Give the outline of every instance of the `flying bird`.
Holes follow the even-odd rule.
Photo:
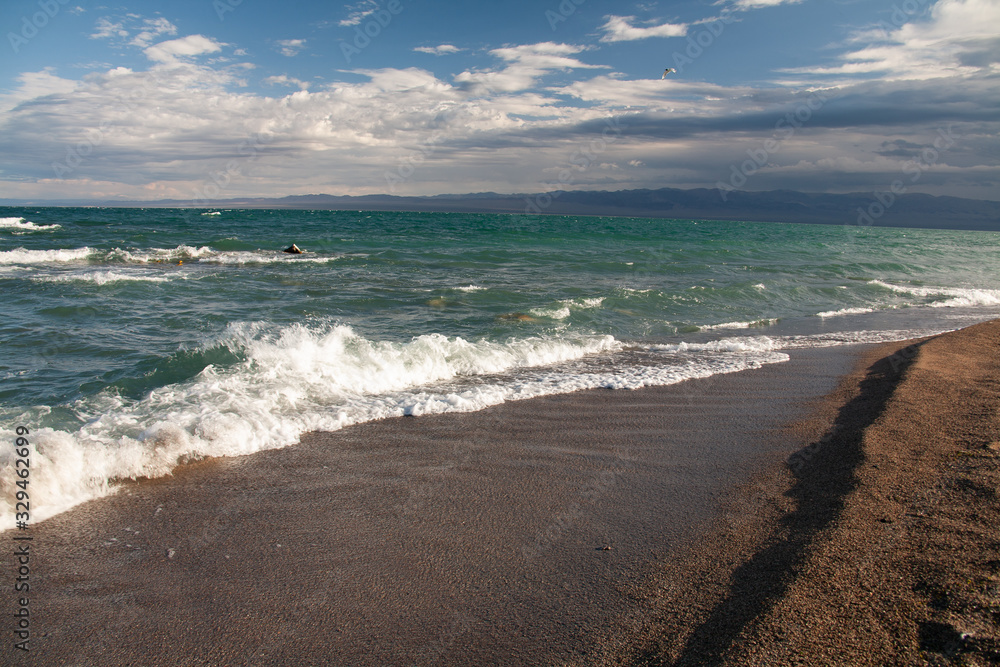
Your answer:
[[[673,68],[666,68],[664,71],[662,77],[661,75],[661,80],[666,78],[667,75],[671,73],[675,73],[677,71]]]

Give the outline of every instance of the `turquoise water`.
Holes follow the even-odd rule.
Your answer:
[[[0,280],[6,300],[0,332],[0,465],[8,466],[0,484],[11,485],[12,428],[27,425],[38,453],[32,480],[49,487],[43,517],[110,490],[117,478],[165,474],[180,461],[207,455],[233,455],[292,444],[308,429],[332,428],[386,416],[479,408],[506,400],[591,387],[637,387],[782,362],[787,348],[894,339],[952,329],[1000,315],[1000,234],[835,226],[585,217],[315,211],[82,208],[0,208]],[[306,251],[300,256],[280,252],[293,242]]]

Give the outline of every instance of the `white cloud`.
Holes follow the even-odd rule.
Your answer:
[[[509,63],[505,68],[497,70],[483,70],[465,71],[455,76],[455,82],[481,87],[491,91],[513,92],[526,90],[535,86],[538,79],[550,71],[581,69],[603,69],[607,66],[587,64],[569,56],[583,51],[585,47],[549,42],[500,48],[492,50],[490,54]]]
[[[177,34],[177,27],[164,18],[144,20],[144,30],[135,36],[131,42],[132,45],[142,48],[147,48],[158,37],[162,35],[173,35]]]
[[[286,40],[278,40],[276,43],[281,54],[288,57],[292,57],[296,55],[305,48],[306,40],[302,39],[290,39]]]
[[[228,163],[237,165],[219,196],[298,194],[312,192],[359,194],[390,191],[386,177],[403,164],[408,177],[392,191],[400,195],[471,191],[538,191],[540,182],[561,183],[559,174],[573,167],[572,156],[601,136],[608,146],[585,172],[573,171],[572,189],[664,186],[710,187],[774,133],[775,123],[808,99],[802,89],[719,85],[678,78],[632,80],[580,59],[584,46],[547,42],[494,49],[494,68],[462,72],[451,78],[418,67],[352,70],[364,80],[309,85],[289,74],[270,75],[261,82],[274,88],[263,94],[240,89],[241,66],[196,57],[216,52],[226,45],[202,35],[192,35],[145,47],[152,62],[147,73],[118,67],[70,81],[49,70],[20,75],[20,89],[0,98],[0,180],[6,196],[109,196],[194,198]],[[866,190],[898,177],[898,161],[886,158],[885,139],[922,146],[933,140],[934,123],[955,122],[960,142],[937,162],[920,187],[952,189],[943,179],[996,196],[996,169],[986,156],[997,149],[1000,132],[988,115],[1000,107],[1000,91],[986,75],[925,83],[913,80],[845,85],[773,154],[752,187],[795,187],[808,190]],[[972,6],[975,0],[946,0],[934,28],[913,22],[920,38],[958,34],[953,21],[969,20],[969,13],[950,15],[951,8]],[[65,161],[70,149],[86,154],[62,180],[54,178],[54,165]],[[971,35],[959,55],[968,57],[980,36],[968,25],[960,35]],[[620,120],[622,132],[608,135],[608,118]],[[255,151],[244,150],[248,142],[260,144]],[[542,86],[547,76],[560,83]]]
[[[113,22],[105,16],[96,21],[96,31],[89,36],[94,39],[105,39],[113,37],[127,37],[129,33],[124,27],[123,22]]]
[[[909,14],[896,6],[889,18],[890,23],[883,22],[878,28],[859,31],[850,42],[869,42],[865,47],[838,56],[841,64],[835,66],[790,68],[784,71],[801,74],[858,76],[875,75],[883,79],[927,79],[953,75],[968,75],[984,72],[1000,73],[1000,37],[997,32],[1000,21],[1000,0],[941,0],[932,6],[930,17],[925,20],[916,12]]]
[[[375,13],[379,8],[379,3],[375,0],[365,0],[355,5],[345,7],[350,12],[348,18],[341,20],[338,25],[342,27],[348,27],[358,25],[366,18]]]
[[[284,86],[296,86],[303,90],[307,90],[309,86],[309,83],[293,77],[282,74],[283,75],[269,76],[262,80],[265,85]]]
[[[108,39],[122,45],[127,44],[141,48],[147,48],[158,38],[164,35],[177,35],[177,27],[165,18],[159,17],[151,19],[145,19],[139,15],[130,13],[115,19],[104,17],[99,18],[95,24],[96,31],[89,36],[94,39]],[[129,40],[130,35],[134,32],[137,34]]]
[[[633,41],[655,37],[672,37],[683,36],[687,34],[687,24],[664,24],[647,27],[636,27],[631,24],[637,19],[633,16],[621,16],[611,15],[606,17],[606,23],[599,28],[606,33],[599,40],[603,42]]]
[[[198,34],[158,43],[145,49],[144,52],[150,60],[166,64],[177,63],[179,58],[187,58],[220,51],[222,44],[210,38]]]
[[[788,4],[799,4],[804,0],[737,0],[734,5],[734,8],[738,10],[747,10],[765,7],[770,7]]]
[[[434,55],[441,55],[457,53],[463,50],[450,44],[443,44],[435,47],[418,47],[414,48],[414,51]]]
[[[46,68],[41,71],[21,73],[17,78],[20,83],[19,87],[10,93],[0,95],[0,112],[8,111],[14,108],[20,103],[52,95],[65,95],[76,89],[78,82],[61,78],[55,75],[53,68]]]

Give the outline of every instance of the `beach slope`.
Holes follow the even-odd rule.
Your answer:
[[[1000,479],[1000,322],[990,322],[921,342],[794,351],[789,362],[724,376],[635,391],[589,391],[504,404],[474,413],[392,419],[309,436],[289,449],[183,465],[172,477],[127,483],[115,496],[94,500],[31,528],[31,653],[0,645],[2,664],[113,665],[753,664],[945,664],[958,658],[982,665],[996,659],[1000,572],[997,484]],[[7,531],[0,568],[13,573],[13,531]],[[0,612],[10,620],[17,603],[12,592],[0,598]]]
[[[760,499],[770,495],[771,504],[742,497],[729,522],[719,522],[696,547],[674,554],[642,593],[655,620],[645,630],[647,642],[635,642],[627,660],[620,653],[608,662],[653,665],[889,665],[1000,664],[1000,322],[992,321],[923,341],[870,349],[857,370],[845,378],[810,418],[794,425],[809,443],[789,458],[787,469],[760,477],[756,487]]]

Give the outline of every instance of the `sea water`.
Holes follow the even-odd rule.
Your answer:
[[[785,224],[593,217],[325,211],[0,207],[0,280],[4,301],[0,338],[0,529],[14,526],[16,427],[30,430],[32,520],[38,521],[113,490],[120,480],[166,475],[179,464],[207,456],[234,456],[295,444],[303,433],[395,416],[476,410],[505,401],[590,388],[632,389],[781,363],[794,348],[888,341],[939,333],[1000,316],[1000,233]],[[281,252],[294,242],[304,254]]]

